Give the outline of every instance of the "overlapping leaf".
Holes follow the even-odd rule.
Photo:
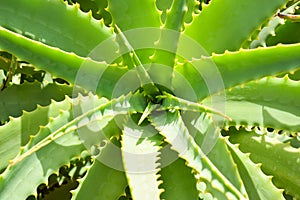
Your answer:
[[[226,108],[226,114],[233,120],[225,122],[228,125],[243,125],[251,127],[254,126],[266,127],[271,127],[280,130],[284,129],[294,132],[298,132],[300,129],[300,122],[299,103],[298,99],[300,95],[299,91],[299,81],[291,81],[288,77],[280,78],[268,77],[260,80],[247,83],[241,86],[235,87],[227,91],[226,92],[226,99],[223,103]],[[206,100],[203,104],[210,104],[210,100]]]
[[[27,145],[21,148],[19,155],[11,161],[5,172],[0,177],[0,184],[1,198],[7,198],[8,196],[15,199],[22,199],[34,192],[35,186],[44,181],[47,177],[61,166],[69,161],[72,157],[77,156],[87,147],[89,148],[93,145],[97,145],[106,137],[109,139],[112,135],[117,134],[116,132],[110,132],[104,133],[106,136],[101,136],[101,130],[107,126],[111,125],[109,122],[118,114],[125,114],[135,107],[140,107],[138,98],[131,98],[132,94],[125,97],[123,96],[116,100],[108,101],[104,99],[99,100],[92,97],[84,98],[78,98],[67,111],[61,110],[56,118],[50,118],[48,124],[42,127],[36,135],[31,137]],[[15,193],[16,188],[20,187],[20,184],[26,183],[27,186],[22,188],[18,193]],[[28,169],[24,172],[24,167]]]
[[[283,188],[288,194],[292,194],[295,198],[299,198],[299,194],[298,192],[300,187],[299,176],[300,163],[299,158],[300,153],[299,149],[291,147],[291,145],[287,142],[283,142],[278,139],[282,136],[267,134],[260,135],[254,132],[248,132],[243,129],[238,132],[231,128],[230,133],[229,141],[236,144],[239,144],[239,148],[242,152],[250,153],[250,158],[256,163],[260,163],[263,165],[261,167],[264,173],[268,174],[273,176],[272,180],[278,188]]]

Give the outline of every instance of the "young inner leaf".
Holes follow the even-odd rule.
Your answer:
[[[141,84],[141,86],[144,90],[144,93],[152,100],[154,100],[154,97],[159,94],[159,90],[151,79],[148,73],[141,62],[135,51],[126,38],[126,37],[118,26],[116,24],[114,25],[119,35],[122,40],[123,44],[119,44],[121,45],[125,45],[128,49],[129,51],[132,55],[133,64],[134,64],[137,74]]]

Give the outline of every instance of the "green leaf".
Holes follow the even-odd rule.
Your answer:
[[[60,49],[49,46],[35,40],[30,39],[0,26],[0,48],[4,49],[16,55],[19,59],[23,60],[28,61],[34,65],[38,68],[43,69],[51,73],[56,76],[64,77],[68,81],[73,83],[77,72],[85,59],[74,54],[66,52]],[[98,67],[101,67],[101,63]]]
[[[132,33],[130,37],[126,37],[130,44],[134,44],[136,39],[138,44],[142,44],[143,40],[147,40],[151,41],[151,44],[154,45],[154,42],[157,41],[157,34],[150,34],[146,32],[147,36],[145,39],[144,34],[140,35],[144,28],[150,27],[154,27],[158,29],[162,25],[160,19],[160,14],[155,5],[155,1],[149,0],[142,0],[144,1],[136,0],[108,0],[108,6],[107,10],[109,11],[112,16],[113,21],[113,25],[117,25],[122,31],[126,35]],[[142,64],[149,63],[150,59],[149,58],[153,53],[153,49],[144,49],[138,50],[135,45],[132,45],[136,52]],[[130,61],[125,61],[125,65],[129,65]],[[127,57],[124,54],[123,57]],[[142,42],[138,42],[141,40]]]
[[[220,111],[202,104],[189,101],[185,100],[164,92],[164,94],[158,97],[162,99],[163,99],[162,106],[157,110],[177,110],[184,111],[201,112],[212,113],[223,117],[227,119],[227,120],[231,120],[231,119]]]
[[[40,126],[44,126],[48,123],[50,118],[54,118],[58,116],[61,110],[70,110],[72,100],[67,97],[66,99],[60,102],[52,101],[48,106],[42,107],[37,105],[37,109],[31,112],[23,112],[22,116],[17,118],[11,118],[8,123],[0,127],[0,151],[2,156],[1,158],[0,167],[1,169],[5,167],[9,164],[8,161],[12,159],[17,155],[20,150],[20,147],[28,143],[29,139],[30,139],[30,135],[34,135],[39,132]]]
[[[160,15],[157,9],[154,1],[148,0],[141,1],[137,0],[108,0],[108,10],[111,14],[113,19],[113,23],[120,27],[121,30],[124,31],[131,29],[149,27],[160,27],[161,24],[160,19]]]
[[[213,1],[206,7],[193,19],[193,23],[186,27],[184,34],[191,37],[197,41],[200,45],[204,47],[209,54],[214,53],[222,53],[226,50],[234,51],[240,49],[243,43],[247,40],[251,33],[261,26],[261,24],[276,12],[276,10],[284,5],[288,0],[274,0],[271,2],[267,0],[244,0],[246,1],[234,0],[229,1],[223,0],[219,1]]]
[[[39,0],[27,0],[23,1],[14,0],[0,3],[0,26],[7,28],[15,32],[23,35],[27,37],[61,49],[68,52],[73,52],[81,56],[87,56],[94,47],[106,39],[113,35],[112,31],[108,28],[104,26],[103,22],[94,19],[90,13],[84,13],[80,10],[78,5],[72,6],[68,5],[60,0],[53,0],[49,1]]]
[[[269,21],[267,26],[262,29],[259,33],[256,40],[253,40],[250,45],[251,48],[255,48],[259,46],[266,46],[266,41],[270,41],[270,37],[272,41],[272,39],[275,33],[276,36],[275,30],[276,28],[276,33],[278,29],[285,30],[285,28],[282,28],[286,26],[281,24],[284,23],[284,20],[277,16],[275,16]],[[295,3],[283,11],[282,13],[286,14],[294,12],[295,8],[300,2],[297,2]],[[297,32],[288,32],[292,35],[297,35]],[[278,44],[279,42],[275,43],[272,44],[274,45]],[[287,37],[283,39],[287,39],[290,37]],[[284,43],[285,42],[280,42],[280,43]],[[270,46],[270,44],[267,45]],[[289,29],[288,27],[287,30]]]
[[[135,70],[137,74],[137,76],[140,82],[140,86],[144,89],[144,93],[150,97],[154,96],[155,94],[159,93],[159,91],[157,87],[155,86],[148,73],[145,67],[141,62],[133,47],[132,47],[130,43],[127,39],[126,37],[118,27],[116,24],[115,27],[117,30],[120,37],[120,46],[124,45],[128,50],[131,55],[132,61],[135,68]]]
[[[72,92],[76,90],[79,92],[84,92],[80,88],[76,88],[68,85],[63,85],[52,83],[54,84],[48,84],[45,86],[38,82],[28,83],[30,82],[26,82],[20,85],[13,85],[5,89],[4,91],[0,92],[0,121],[7,121],[9,116],[14,117],[19,117],[22,113],[23,110],[29,112],[35,109],[37,105],[46,106],[50,104],[51,100],[58,101],[62,101],[65,97],[65,95],[72,96],[73,94],[78,95]]]
[[[158,104],[154,104],[148,103],[147,107],[146,108],[143,112],[141,117],[140,118],[138,122],[138,125],[141,125],[143,122],[152,112],[153,111],[158,107]]]
[[[154,136],[157,132],[154,128],[150,126],[142,127],[138,126],[131,120],[124,124],[126,124],[123,131],[122,142],[122,155],[124,166],[126,173],[127,179],[131,193],[133,199],[158,200],[161,192],[159,189],[160,182],[157,180],[159,176],[157,174],[159,170],[157,162],[159,154],[160,147],[148,137]]]
[[[154,63],[158,63],[173,68],[175,60],[178,42],[180,35],[180,29],[182,28],[185,14],[186,12],[186,0],[173,0],[173,2],[170,9],[166,11],[166,20],[164,25],[162,29],[161,30],[161,34],[158,42],[157,43],[157,47],[154,54],[152,61]]]
[[[209,117],[206,113],[190,112],[183,112],[182,117],[187,128],[189,132],[194,138],[194,139],[197,144],[221,173],[245,196],[247,196],[244,186],[240,177],[235,163],[234,162],[230,152],[228,149],[225,138],[219,136],[219,131],[217,131],[215,126],[214,117]]]
[[[121,155],[121,151],[115,151],[115,147],[120,148],[109,142],[100,150],[100,154],[95,159],[92,165],[88,169],[87,173],[83,179],[79,180],[79,185],[77,189],[71,193],[73,193],[72,199],[81,200],[85,200],[87,197],[92,200],[111,199],[116,199],[121,196],[124,192],[127,185],[126,177],[124,172],[114,168],[108,165],[107,160],[109,160],[119,165],[122,165]]]
[[[69,53],[57,48],[52,47],[28,38],[10,31],[0,26],[0,48],[8,51],[16,55],[19,59],[28,61],[37,67],[51,73],[54,76],[61,77],[69,82],[83,87],[88,90],[95,92],[101,96],[111,98],[113,89],[119,80],[127,71],[127,69],[114,66],[109,66],[104,62],[98,62],[91,59],[78,56],[73,53]],[[134,83],[127,81],[126,87],[132,90]],[[110,76],[113,72],[114,76]]]
[[[281,110],[295,115],[300,117],[300,109],[299,111],[300,104],[298,100],[300,97],[300,81],[296,81],[290,80],[286,75],[284,78],[268,77],[262,79],[258,81],[253,81],[241,86],[235,87],[226,92],[226,98],[229,100],[245,100]]]
[[[184,22],[188,24],[192,22],[193,20],[193,15],[200,10],[199,9],[200,2],[196,0],[188,0],[186,1],[187,7],[187,11],[184,17]]]
[[[226,101],[223,102],[226,109],[226,113],[233,121],[226,121],[226,125],[242,125],[250,127],[257,126],[264,128],[271,127],[279,130],[283,129],[295,132],[300,132],[300,106],[299,102],[300,94],[300,82],[290,80],[287,76],[283,78],[266,77],[258,81],[253,81],[226,91]],[[207,99],[203,104],[209,105],[210,99]]]
[[[299,69],[296,70],[288,74],[289,78],[296,81],[300,81],[300,66]]]
[[[253,80],[256,80],[263,77],[277,74],[281,72],[286,72],[299,68],[300,56],[299,52],[300,50],[300,44],[294,44],[290,45],[280,45],[272,47],[247,50],[243,50],[236,52],[229,52],[219,55],[216,54],[210,57],[202,57],[201,59],[197,59],[183,65],[176,66],[175,69],[179,74],[175,73],[175,76],[173,80],[174,93],[179,97],[194,101],[201,100],[209,95],[214,94],[227,88]]]
[[[228,88],[233,86],[250,80],[257,79],[261,77],[270,75],[274,75],[281,72],[296,69],[299,67],[299,56],[298,52],[300,47],[300,44],[293,44],[291,45],[279,45],[275,47],[264,48],[260,48],[253,50],[249,50],[241,51],[234,53],[226,53],[222,55],[218,56],[219,55],[213,56],[213,61],[218,67],[223,78],[224,82],[225,88]],[[274,55],[278,55],[275,58]]]
[[[71,110],[63,111],[55,118],[50,118],[49,122],[46,126],[42,127],[38,133],[32,137],[27,145],[21,148],[19,155],[13,160],[0,177],[0,189],[1,191],[0,198],[5,198],[9,196],[15,199],[23,199],[35,191],[35,187],[40,183],[45,182],[47,177],[61,166],[68,163],[71,158],[75,156],[79,156],[83,150],[92,145],[96,145],[99,140],[101,141],[101,136],[95,140],[95,133],[101,133],[101,130],[110,125],[109,123],[116,115],[129,112],[133,109],[135,104],[130,93],[128,96],[108,101],[104,99],[96,100],[98,99],[80,97],[74,103]],[[17,194],[15,189],[25,182],[27,186],[22,188]],[[23,171],[24,168],[29,169],[28,171]],[[108,138],[112,136],[107,134]]]
[[[195,170],[195,176],[202,184],[199,190],[200,196],[208,195],[212,197],[227,199],[241,199],[245,198],[237,188],[223,175],[203,152],[200,148],[195,142],[193,138],[189,133],[184,124],[178,112],[171,113],[169,112],[165,115],[151,116],[151,120],[153,121],[153,125],[159,130],[161,135],[162,135],[166,138],[165,141],[169,143],[172,149],[179,153],[179,157],[180,157],[188,162],[185,164]]]
[[[274,176],[272,180],[277,187],[285,189],[287,193],[292,195],[296,198],[300,198],[299,190],[300,188],[300,179],[299,177],[300,163],[299,159],[300,153],[299,149],[294,148],[288,143],[283,142],[278,139],[281,136],[275,135],[272,137],[266,134],[262,135],[257,134],[254,132],[248,132],[244,130],[240,130],[238,133],[234,131],[230,131],[230,142],[240,144],[239,148],[244,152],[250,153],[250,158],[256,163],[262,163],[262,169],[266,174]]]
[[[285,21],[285,23],[277,28],[275,32],[275,35],[270,37],[266,40],[267,45],[270,46],[276,45],[280,43],[284,44],[288,44],[299,43],[300,41],[300,23],[297,23],[289,21]]]
[[[61,138],[59,142],[50,142],[45,148],[41,148],[32,153],[21,160],[20,161],[18,156],[14,161],[13,160],[4,173],[0,177],[0,198],[5,199],[10,198],[18,200],[24,199],[31,194],[35,193],[37,185],[47,181],[47,177],[52,173],[58,170],[60,166],[68,163],[71,158],[75,156],[79,156],[80,154],[85,148],[81,143],[78,137],[77,137],[73,131],[71,134],[66,135],[66,137]],[[70,116],[68,112],[63,112],[55,118],[57,125],[63,126]],[[50,130],[52,127],[51,121],[48,126],[40,131],[37,135],[38,136],[41,134],[51,134]]]
[[[160,181],[162,181],[160,188],[165,191],[161,194],[161,199],[198,199],[198,192],[196,187],[197,181],[193,173],[192,174],[192,169],[187,166],[185,160],[178,158],[178,154],[167,146],[161,150],[161,157],[159,162],[162,166],[159,174],[160,176]],[[173,160],[172,158],[177,158]]]
[[[232,153],[234,159],[237,164],[239,171],[240,174],[242,178],[249,197],[249,199],[264,199],[266,200],[272,198],[280,199],[284,199],[281,192],[272,184],[271,179],[271,178],[264,175],[260,169],[259,166],[252,163],[248,156],[239,151],[238,147],[232,147],[228,149],[230,149]]]
[[[2,69],[6,71],[9,71],[9,69],[11,61],[11,55],[6,52],[0,51],[0,69]]]

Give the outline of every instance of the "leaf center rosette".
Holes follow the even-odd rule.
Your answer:
[[[225,98],[224,93],[218,93],[224,90],[223,80],[218,69],[206,51],[197,42],[181,33],[170,29],[148,28],[131,29],[123,32],[116,26],[116,34],[98,45],[90,52],[89,57],[81,66],[77,74],[75,84],[81,86],[108,99],[106,104],[99,108],[99,102],[90,98],[86,102],[82,96],[81,102],[74,106],[73,113],[75,117],[94,109],[96,111],[88,117],[82,119],[83,129],[78,129],[79,136],[88,150],[102,163],[117,170],[125,170],[130,173],[143,173],[155,171],[158,166],[162,168],[175,161],[179,155],[188,153],[190,146],[181,133],[186,133],[188,137],[193,137],[198,143],[204,157],[213,149],[218,137],[218,128],[225,122]],[[210,99],[210,106],[206,107],[201,103],[208,95]],[[186,70],[192,68],[184,68],[186,64],[191,65],[193,70]],[[163,134],[165,132],[173,132],[169,135]],[[178,154],[173,152],[174,147]]]

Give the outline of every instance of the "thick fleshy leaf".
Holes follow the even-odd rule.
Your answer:
[[[166,20],[164,25],[161,31],[161,34],[158,42],[157,43],[157,48],[152,59],[153,64],[154,63],[158,63],[172,68],[174,65],[176,54],[178,42],[180,35],[180,29],[182,28],[184,20],[184,17],[186,13],[186,0],[173,0],[172,4],[168,11],[166,13]],[[163,47],[164,49],[161,48]]]
[[[0,109],[13,113],[20,109],[25,109],[20,118],[11,118],[10,122],[0,127],[0,151],[1,155],[0,170],[5,170],[0,177],[0,199],[24,199],[35,192],[38,185],[46,182],[50,173],[57,173],[60,166],[70,162],[73,156],[83,156],[82,151],[88,148],[95,159],[73,194],[73,199],[125,199],[129,192],[125,187],[129,188],[134,199],[255,199],[283,199],[281,187],[285,189],[284,193],[299,198],[299,140],[296,136],[300,130],[299,83],[300,44],[297,37],[297,22],[291,24],[285,12],[293,14],[294,10],[284,9],[299,1],[277,0],[77,0],[23,0],[0,3],[0,49],[14,54],[13,60],[18,59],[18,63],[35,66],[49,75],[64,79],[73,85],[81,87],[98,95],[80,96],[74,99],[67,98],[60,103],[53,101],[42,104],[49,98],[50,92],[35,100],[46,107],[37,106],[36,110],[20,98],[22,106],[14,108],[6,103],[11,99],[2,99],[3,105]],[[7,56],[0,52],[0,82],[5,81],[18,65]],[[274,38],[272,45],[282,42],[292,44],[255,48]],[[26,89],[27,98],[41,89],[33,86],[34,90]],[[279,8],[282,14],[277,15],[286,19],[286,24],[281,25],[276,13]],[[280,137],[271,137],[271,134],[257,135],[274,129],[273,136],[281,132]],[[271,76],[283,77],[286,73],[294,81],[284,78],[261,78]],[[232,133],[232,126],[241,127],[237,132]],[[220,134],[231,133],[229,140]],[[151,168],[149,173],[145,173],[145,167]],[[273,184],[271,178],[265,175],[274,175]],[[12,87],[5,89],[3,93],[8,92]],[[277,35],[270,37],[274,30]],[[251,156],[242,152],[252,152]],[[239,149],[235,142],[241,144]],[[239,48],[253,48],[245,50]]]
[[[0,177],[0,198],[3,199],[12,198],[18,200],[24,199],[28,196],[35,193],[37,185],[47,181],[47,177],[52,173],[58,170],[61,165],[67,164],[72,157],[79,156],[81,152],[85,149],[78,137],[73,132],[61,138],[59,142],[51,141],[45,148],[41,148],[31,153],[21,160],[19,160],[19,156],[11,162],[9,166],[6,170]],[[61,112],[61,114],[55,118],[57,126],[63,126],[68,120],[70,116],[68,112]],[[41,134],[51,133],[50,128],[51,130],[51,123],[36,135],[38,136]]]
[[[108,8],[107,10],[112,14],[113,24],[117,25],[126,36],[129,29],[131,32],[135,32],[136,29],[141,29],[149,27],[154,27],[159,30],[161,23],[160,18],[160,14],[157,8],[156,9],[155,1],[149,0],[139,1],[141,0],[108,0]],[[149,56],[153,55],[153,50],[147,50],[145,49],[141,50],[135,49],[139,58],[143,64],[145,63],[149,63]],[[147,40],[150,40],[153,45],[156,40],[157,42],[157,34],[147,34]],[[138,41],[145,36],[137,37],[133,35],[127,38],[130,43],[138,39]],[[131,63],[128,60],[124,63]],[[133,45],[134,49],[136,47]]]
[[[84,149],[97,145],[101,141],[103,137],[111,138],[116,132],[110,132],[103,135],[101,131],[107,126],[111,126],[109,122],[118,114],[124,114],[134,107],[131,99],[132,95],[130,95],[109,101],[102,99],[99,100],[91,98],[78,98],[74,103],[71,110],[61,111],[59,115],[55,118],[50,118],[49,123],[45,126],[41,127],[39,132],[34,136],[30,137],[30,140],[26,146],[22,147],[18,156],[12,160],[4,172],[0,177],[0,189],[1,191],[0,198],[6,199],[8,196],[15,199],[23,199],[35,191],[35,187],[40,183],[45,182],[47,177],[61,166],[68,163],[71,158],[75,156],[79,156]],[[26,182],[27,186],[22,188],[18,193],[14,191]],[[24,168],[30,169],[24,172]]]
[[[125,51],[129,53],[132,60],[132,63],[134,67],[137,74],[137,76],[140,82],[140,86],[144,89],[144,93],[148,96],[150,97],[153,96],[159,92],[158,88],[155,86],[148,73],[145,67],[142,63],[136,52],[129,42],[126,37],[123,33],[118,27],[116,24],[116,28],[118,32],[119,39],[120,43],[119,41],[120,46],[124,46],[127,50],[128,51]]]
[[[195,141],[197,144],[212,162],[228,180],[246,196],[247,196],[236,166],[226,144],[226,140],[220,135],[219,131],[216,130],[216,125],[213,120],[213,118],[204,113],[192,112],[183,112],[182,117],[189,132],[193,136]],[[222,162],[219,161],[222,160]]]
[[[176,74],[173,80],[174,92],[177,96],[195,101],[197,100],[201,100],[209,95],[211,95],[223,90],[252,80],[256,80],[263,77],[277,74],[281,72],[287,72],[299,68],[300,58],[300,43],[289,45],[279,45],[275,47],[260,48],[249,50],[241,50],[237,52],[227,52],[221,55],[214,55],[210,57],[205,57],[191,61],[192,62],[176,66],[175,69],[180,74]]]
[[[158,97],[162,99],[163,99],[163,101],[161,107],[157,110],[177,110],[184,111],[201,112],[212,113],[223,117],[227,119],[228,120],[230,120],[230,118],[228,117],[220,111],[202,104],[193,102],[179,98],[167,93],[163,93],[165,94]]]
[[[131,193],[133,199],[158,200],[161,192],[159,189],[158,173],[159,171],[157,160],[160,153],[159,152],[160,147],[148,137],[154,136],[157,132],[154,128],[150,126],[146,126],[142,127],[136,125],[133,121],[129,120],[126,124],[123,131],[122,142],[122,155],[124,166],[126,173],[127,179]]]
[[[171,149],[172,149],[179,153],[179,157],[186,160],[186,165],[190,167],[195,170],[195,176],[198,180],[201,187],[197,188],[200,194],[200,197],[209,196],[218,198],[229,199],[241,199],[245,198],[241,193],[216,167],[211,161],[203,152],[200,148],[196,143],[193,138],[189,133],[184,124],[178,112],[171,113],[167,112],[165,115],[151,116],[151,121],[152,119],[154,125],[166,139],[164,140],[171,145]]]
[[[266,127],[271,127],[279,130],[283,129],[295,132],[300,132],[300,106],[299,102],[300,94],[300,82],[290,80],[287,76],[283,78],[266,77],[258,81],[253,81],[226,91],[226,100],[223,102],[226,109],[226,113],[233,121],[226,121],[226,125],[242,125],[251,127],[254,126]],[[210,104],[210,100],[208,98],[203,104]]]
[[[299,43],[300,41],[300,23],[288,21],[285,21],[285,23],[277,28],[275,32],[275,35],[270,37],[266,40],[266,44],[269,46],[271,46],[276,45],[280,43],[284,44],[288,44]]]
[[[81,56],[86,56],[101,42],[113,35],[112,31],[109,28],[105,27],[103,23],[93,18],[90,13],[85,13],[80,10],[78,5],[70,6],[60,0],[42,1],[44,0],[23,0],[25,1],[12,0],[12,1],[0,3],[0,26],[7,28],[15,32],[23,35],[27,37],[61,49],[68,52],[73,52]]]
[[[154,1],[148,0],[143,1],[135,0],[108,0],[108,9],[111,14],[113,19],[113,23],[117,25],[124,31],[131,29],[149,27],[160,27],[161,23],[160,18],[160,14],[157,9]]]
[[[271,2],[267,0],[243,0],[245,1],[235,0],[228,1],[224,0],[213,1],[206,7],[202,10],[200,14],[193,19],[193,23],[186,27],[185,34],[191,37],[204,47],[209,54],[214,53],[222,53],[226,50],[234,51],[240,49],[243,43],[248,39],[252,32],[259,28],[264,22],[266,20],[274,14],[278,8],[282,7],[288,0],[274,0]],[[247,21],[247,23],[243,22]]]
[[[62,77],[69,82],[83,87],[88,90],[95,92],[101,96],[112,98],[112,92],[119,80],[127,71],[127,69],[114,66],[110,66],[104,62],[95,61],[91,59],[78,56],[73,53],[69,53],[55,47],[52,47],[37,41],[28,38],[4,28],[0,26],[0,49],[4,49],[16,55],[19,59],[27,61],[31,63],[38,68],[46,71],[57,77]],[[126,88],[133,92],[136,88],[135,77],[133,73],[126,73],[127,77],[130,76],[132,81],[128,82]],[[114,73],[114,77],[110,75]],[[98,52],[98,48],[96,52]]]
[[[259,33],[256,40],[253,40],[250,45],[251,48],[255,48],[259,46],[267,46],[266,42],[267,44],[268,42],[268,46],[270,46],[270,42],[269,41],[274,39],[274,37],[271,37],[275,35],[276,37],[275,41],[278,39],[277,32],[276,34],[275,31],[278,32],[278,30],[285,32],[286,30],[290,33],[289,37],[285,37],[285,38],[280,37],[281,39],[285,39],[284,40],[280,42],[278,40],[277,42],[273,42],[273,45],[275,45],[279,43],[289,44],[291,43],[282,42],[286,39],[289,40],[290,36],[296,36],[297,34],[297,30],[296,32],[288,30],[291,29],[286,27],[290,25],[282,25],[284,22],[284,20],[277,16],[273,17],[268,23]],[[295,3],[286,9],[282,12],[283,14],[294,13],[295,9],[295,8],[300,2],[297,2]],[[291,27],[292,29],[297,27]],[[293,38],[292,40],[296,39],[293,37],[292,37]]]
[[[261,168],[265,174],[274,176],[272,180],[278,188],[282,188],[289,194],[293,195],[296,199],[300,197],[299,193],[300,185],[300,176],[299,178],[300,170],[300,153],[299,149],[291,147],[289,143],[283,143],[277,138],[281,137],[275,135],[271,137],[265,134],[264,135],[260,135],[254,132],[248,132],[244,130],[237,131],[233,129],[229,133],[229,141],[236,144],[239,144],[239,147],[243,152],[250,153],[250,158],[256,163],[260,163],[262,164]]]
[[[17,118],[11,118],[8,123],[0,127],[0,150],[1,156],[0,167],[1,169],[5,167],[9,164],[9,160],[13,159],[17,155],[20,150],[20,147],[28,143],[29,139],[30,139],[30,135],[35,135],[39,130],[40,126],[45,126],[49,122],[49,118],[56,118],[59,114],[60,110],[69,110],[71,105],[72,100],[67,97],[64,101],[58,102],[52,101],[50,105],[45,107],[37,106],[37,109],[31,112],[23,112],[22,116]]]
[[[79,185],[77,189],[71,193],[73,193],[72,199],[81,200],[85,200],[87,197],[92,200],[111,199],[116,199],[120,197],[124,192],[127,185],[126,177],[124,172],[114,168],[108,164],[108,160],[115,163],[117,165],[122,165],[121,155],[121,151],[114,151],[114,148],[120,148],[112,143],[108,143],[100,150],[100,154],[95,159],[92,165],[88,169],[88,171],[84,178],[79,181]]]
[[[261,170],[260,165],[256,164],[255,164],[249,159],[250,155],[249,154],[245,154],[241,152],[237,145],[233,145],[228,141],[227,143],[229,148],[232,153],[234,159],[237,164],[238,169],[241,176],[245,185],[245,187],[250,198],[253,199],[268,199],[272,198],[281,199],[283,200],[284,198],[282,195],[282,191],[281,191],[274,186],[271,180],[271,177],[266,176]]]
[[[179,158],[177,153],[169,148],[169,146],[167,146],[162,149],[161,153],[161,157],[159,162],[161,165],[161,169],[159,174],[160,176],[159,180],[163,181],[159,187],[165,191],[161,195],[161,199],[198,199],[198,191],[196,187],[197,181],[193,173],[191,168],[187,166],[185,160]],[[174,160],[171,159],[174,158]]]
[[[29,112],[35,109],[37,105],[46,106],[50,104],[51,100],[58,101],[62,101],[65,97],[65,95],[72,97],[75,93],[76,89],[79,93],[84,91],[68,85],[64,85],[52,83],[44,86],[40,83],[36,82],[30,83],[27,82],[20,85],[13,85],[5,89],[4,91],[0,92],[0,121],[6,121],[9,116],[14,117],[19,117],[22,113],[23,110]]]

